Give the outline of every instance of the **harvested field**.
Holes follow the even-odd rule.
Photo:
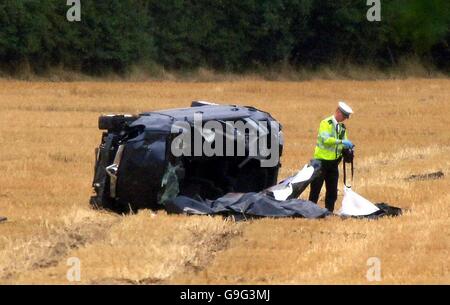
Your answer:
[[[69,83],[0,81],[0,216],[8,217],[7,222],[0,222],[0,283],[67,283],[68,258],[77,257],[81,263],[81,283],[120,283],[143,284],[158,283],[237,284],[367,283],[368,259],[375,256],[381,263],[381,283],[450,283],[450,218],[450,81],[446,79],[407,79],[409,80],[272,82],[247,80],[231,82],[188,83],[182,82],[79,82]],[[99,144],[101,132],[97,128],[97,118],[102,113],[134,113],[165,108],[187,106],[195,99],[254,106],[268,111],[284,125],[285,145],[280,179],[292,174],[311,159],[320,120],[332,113],[339,99],[344,99],[355,109],[355,116],[347,123],[350,138],[356,145],[354,190],[374,202],[386,202],[407,210],[402,217],[371,221],[333,217],[321,220],[289,219],[262,219],[236,223],[217,217],[190,217],[168,215],[164,212],[141,211],[137,214],[125,216],[91,210],[89,206],[95,147]],[[307,198],[308,190],[301,197]]]

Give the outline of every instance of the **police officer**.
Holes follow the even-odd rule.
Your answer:
[[[343,148],[353,148],[353,144],[348,138],[346,127],[343,123],[354,112],[345,102],[340,101],[336,110],[335,114],[321,121],[314,155],[314,159],[321,163],[321,171],[318,177],[311,182],[309,200],[313,202],[317,203],[324,181],[326,186],[325,206],[329,211],[333,212],[335,203],[337,199],[337,191],[339,175],[338,166],[341,161]]]

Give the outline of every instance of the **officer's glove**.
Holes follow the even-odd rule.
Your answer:
[[[349,149],[353,148],[354,147],[353,143],[349,140],[343,140],[342,143],[344,146],[344,148]]]

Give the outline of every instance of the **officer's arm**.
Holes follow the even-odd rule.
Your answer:
[[[332,146],[337,144],[341,144],[343,140],[339,140],[334,137],[331,136],[330,128],[330,124],[326,121],[322,121],[324,122],[321,122],[320,127],[319,136],[322,138],[324,145]]]

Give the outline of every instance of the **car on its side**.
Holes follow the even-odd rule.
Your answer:
[[[147,112],[136,115],[114,114],[99,116],[99,129],[103,131],[100,144],[96,151],[94,177],[92,185],[95,193],[90,200],[91,206],[125,213],[143,208],[162,209],[165,201],[178,196],[214,200],[228,193],[259,192],[277,183],[283,144],[283,137],[280,124],[268,113],[252,107],[232,105],[220,105],[207,102],[195,101],[190,107]],[[278,148],[271,151],[277,154],[274,164],[267,165],[268,159],[273,157],[259,149],[262,143],[257,141],[266,138],[266,148]],[[198,145],[214,149],[215,154],[199,149]],[[208,124],[217,127],[202,130],[197,138],[198,127],[205,128]],[[252,149],[255,134],[258,150]],[[222,142],[218,140],[220,136],[224,137]],[[243,130],[235,126],[245,126]],[[195,135],[190,138],[185,135]],[[179,141],[181,136],[185,141]]]

